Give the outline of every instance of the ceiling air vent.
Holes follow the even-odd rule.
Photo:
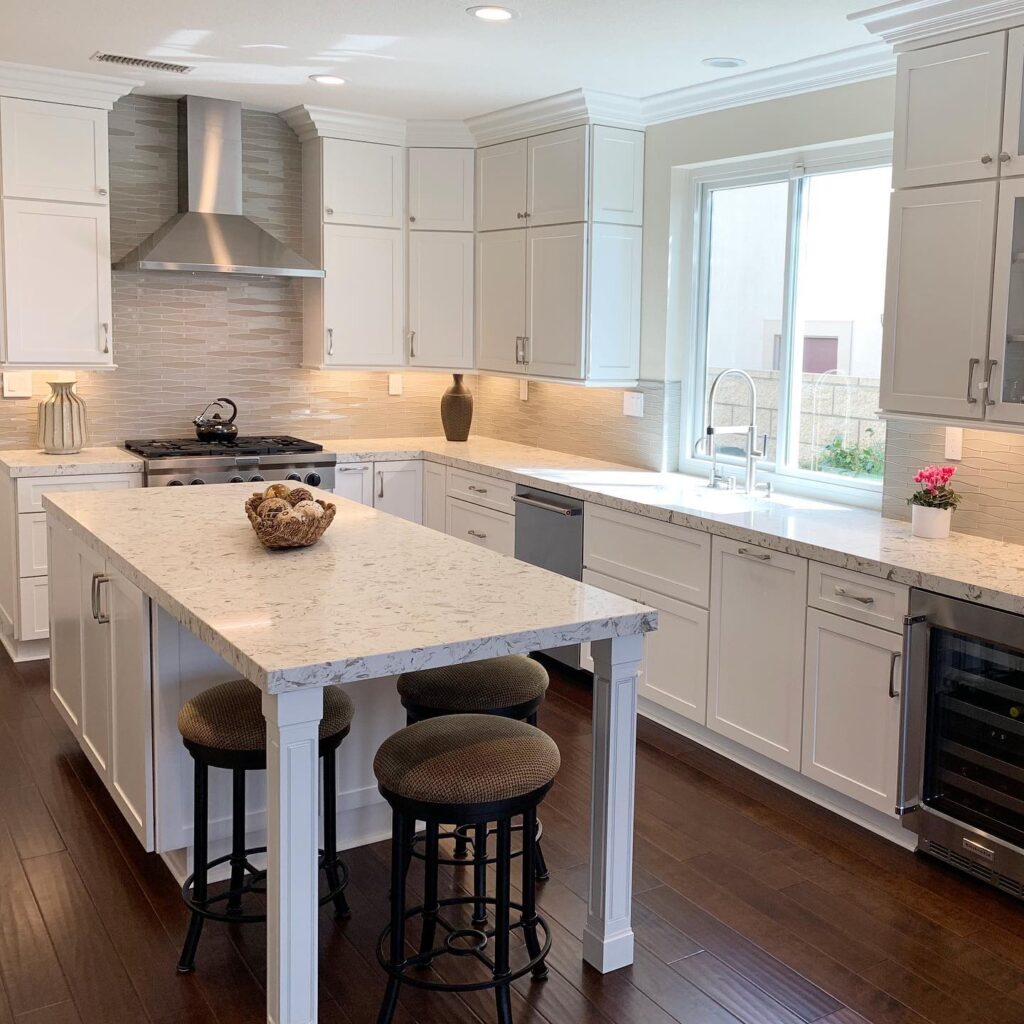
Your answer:
[[[128,68],[167,72],[178,74],[188,74],[194,70],[194,66],[134,57],[97,52],[92,55],[90,59],[98,62],[113,64]]]

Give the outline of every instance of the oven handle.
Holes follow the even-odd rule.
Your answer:
[[[921,698],[912,685],[912,678],[916,665],[912,652],[915,636],[920,629],[929,625],[925,615],[906,615],[904,619],[904,631],[902,651],[902,690],[897,787],[895,813],[901,817],[918,809],[921,798],[920,792],[923,769],[923,725],[914,723],[916,707]]]

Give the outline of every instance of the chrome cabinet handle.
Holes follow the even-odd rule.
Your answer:
[[[523,363],[523,336],[516,336],[516,355],[515,360],[517,365]]]
[[[99,573],[94,573],[91,582],[91,613],[94,620],[98,620],[98,608],[97,604],[98,594],[98,582],[102,575]]]
[[[110,350],[110,325],[108,321],[101,324],[104,337],[103,349],[102,350],[104,354],[109,354]]]
[[[1011,157],[1009,153],[1005,151],[1000,152],[998,159],[1002,163],[1006,163],[1010,161]]]
[[[998,365],[998,361],[993,359],[988,359],[986,367],[986,379],[984,383],[986,398],[985,402],[986,406],[995,406],[996,400],[991,397],[992,386],[992,370]]]
[[[105,624],[110,622],[110,618],[109,613],[102,612],[100,599],[101,595],[100,589],[103,583],[108,583],[111,577],[98,573],[92,575],[91,592],[92,616],[98,624]]]
[[[966,393],[966,400],[968,404],[977,404],[977,398],[972,395],[973,387],[973,379],[975,370],[981,360],[977,358],[970,358]]]
[[[383,471],[378,471],[377,475],[378,477],[378,483],[379,487],[377,496],[380,498],[384,498],[384,475]]]
[[[468,485],[467,489],[470,491],[481,494],[488,494],[488,488],[481,488],[474,485]]]
[[[888,696],[893,699],[900,697],[900,691],[895,689],[895,667],[897,662],[902,656],[900,651],[890,651],[890,661],[888,687]]]
[[[858,595],[851,593],[841,586],[837,585],[834,588],[834,592],[837,596],[846,597],[865,605],[871,605],[875,601],[874,597]]]
[[[769,561],[771,557],[770,554],[761,552],[753,551],[745,547],[741,547],[737,549],[737,554],[747,557],[755,558],[762,561]]]
[[[986,153],[982,155],[980,159],[982,164],[986,165],[992,163],[993,159],[991,155]]]
[[[327,337],[328,341],[327,352],[327,356],[333,356],[334,352],[334,341],[333,328],[327,328]]]
[[[416,334],[416,330],[409,330],[409,352],[410,358],[416,358],[416,353],[415,342]]]
[[[480,539],[486,539],[488,535],[471,529],[468,531],[468,535]]]
[[[337,472],[345,473],[346,472],[365,472],[365,467],[339,466],[336,469]]]
[[[524,365],[529,365],[532,360],[532,345],[530,336],[523,336],[523,359],[522,361]]]

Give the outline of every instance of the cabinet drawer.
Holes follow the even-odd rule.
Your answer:
[[[17,509],[19,513],[43,512],[42,496],[47,493],[58,493],[78,491],[126,489],[141,486],[142,478],[141,474],[128,473],[70,477],[49,477],[21,478],[16,481]]]
[[[23,641],[48,639],[49,630],[48,576],[21,579],[19,585],[19,623],[18,638]]]
[[[471,471],[449,468],[447,478],[447,496],[511,515],[515,514],[513,498],[516,488],[515,484]]]
[[[709,534],[630,513],[626,513],[588,503],[585,510],[584,563],[586,568],[667,596],[676,598],[704,608],[709,607],[710,587],[711,539]]]
[[[852,571],[811,562],[809,566],[809,584],[808,605],[851,619],[899,633],[903,633],[903,617],[907,614],[909,602],[909,588],[903,584],[895,583]]]
[[[512,515],[473,505],[457,499],[448,497],[446,511],[447,534],[451,535],[504,555],[513,556],[515,541],[515,519]]]
[[[46,512],[21,515],[17,517],[18,553],[18,574],[21,578],[46,575],[48,570]]]

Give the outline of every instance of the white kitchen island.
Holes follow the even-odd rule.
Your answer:
[[[264,826],[268,851],[268,1020],[276,1024],[308,1024],[317,1018],[317,856],[319,821],[318,736],[323,686],[339,683],[390,696],[397,673],[592,640],[595,667],[590,892],[583,956],[601,972],[632,963],[633,937],[630,924],[636,692],[643,633],[656,628],[656,612],[641,605],[356,504],[336,499],[338,515],[321,543],[310,549],[271,553],[261,548],[244,515],[245,487],[222,486],[47,495],[53,659],[51,667],[54,700],[143,844],[150,850],[170,848],[158,838],[171,827],[161,820],[161,790],[180,798],[170,765],[169,698],[232,674],[244,676],[262,690],[269,745]],[[359,700],[349,744],[358,753],[361,711]]]

